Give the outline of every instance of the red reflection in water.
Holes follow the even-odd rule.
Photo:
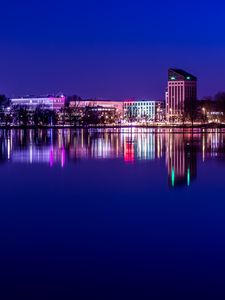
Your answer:
[[[130,142],[125,142],[124,147],[124,161],[127,163],[134,163],[135,158],[134,155],[134,144]]]

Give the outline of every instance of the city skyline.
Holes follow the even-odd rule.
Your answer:
[[[216,300],[225,299],[224,283],[225,279],[225,203],[222,196],[225,192],[224,176],[225,170],[225,1],[167,0],[160,1],[100,0],[11,0],[1,2],[0,35],[0,164],[1,188],[0,215],[0,299],[59,300],[124,300],[141,299]]]
[[[25,94],[12,94],[10,95],[5,93],[5,94],[9,99],[12,98],[19,98],[34,97],[40,97],[55,96],[64,95],[68,97],[72,95],[76,95],[80,97],[84,100],[92,99],[95,100],[99,100],[106,101],[104,100],[121,101],[125,101],[129,99],[134,99],[138,101],[141,100],[157,100],[166,101],[166,98],[165,93],[167,89],[167,84],[168,82],[166,81],[165,85],[161,98],[157,97],[145,96],[136,95],[136,96],[119,97],[119,95],[116,99],[115,97],[110,97],[106,95],[104,97],[102,96],[95,96],[91,95],[87,96],[86,97],[79,94],[74,91],[73,91],[69,94],[64,91],[60,90],[52,92],[47,91],[47,90],[43,93],[38,94],[36,93],[28,92]],[[219,89],[212,94],[207,94],[200,96],[199,95],[199,90],[201,90],[201,81],[202,80],[198,81],[197,100],[207,99],[211,97],[213,97],[218,93],[222,92],[223,93],[225,89],[225,87],[220,89]],[[168,68],[168,70],[174,69],[181,70],[185,70],[181,68]],[[4,94],[3,92],[0,94]],[[167,78],[166,75],[165,78]]]
[[[75,93],[84,98],[95,97],[114,99],[136,97],[158,99],[163,99],[166,85],[165,70],[175,67],[190,71],[199,78],[198,98],[211,95],[224,89],[225,68],[223,31],[225,27],[225,23],[222,12],[225,4],[219,0],[217,5],[212,6],[202,1],[189,1],[188,5],[176,1],[163,3],[163,10],[160,2],[154,4],[143,0],[142,5],[138,5],[134,2],[120,1],[105,3],[99,0],[94,2],[68,1],[63,5],[59,2],[48,0],[43,4],[24,0],[19,3],[14,0],[9,3],[2,3],[1,31],[0,36],[2,46],[0,50],[1,62],[0,91],[10,97],[29,94],[42,95],[48,93],[56,93],[63,92],[69,95]]]

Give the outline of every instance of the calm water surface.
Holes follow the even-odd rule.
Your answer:
[[[84,131],[67,130],[22,130],[0,131],[0,173],[1,179],[0,224],[0,299],[164,299],[225,299],[225,132],[219,131],[197,132],[182,131],[177,132],[129,129],[125,130]]]

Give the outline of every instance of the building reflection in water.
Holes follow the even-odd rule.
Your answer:
[[[124,149],[124,161],[129,163],[133,163],[137,160],[154,160],[163,156],[163,135],[155,132],[151,130],[146,131],[146,129],[128,129],[122,133]]]
[[[166,134],[166,162],[168,170],[169,180],[169,185],[172,187],[181,185],[185,185],[189,186],[192,180],[196,177],[197,173],[197,151],[196,146],[194,142],[194,137],[192,133],[180,134]]]
[[[225,133],[221,130],[209,130],[206,132],[198,130],[193,132],[189,131],[184,131],[177,133],[166,130],[142,129],[129,128],[125,129],[87,130],[79,130],[61,129],[55,130],[49,129],[27,130],[0,130],[0,162],[26,163],[29,164],[40,163],[44,163],[52,167],[57,165],[63,167],[68,163],[90,159],[119,159],[125,163],[133,164],[139,161],[144,161],[165,160],[165,165],[168,171],[169,186],[174,187],[184,185],[189,186],[194,178],[197,176],[197,155],[202,158],[203,163],[208,159],[225,159]]]

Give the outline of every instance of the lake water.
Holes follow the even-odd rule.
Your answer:
[[[225,299],[225,132],[217,131],[200,132],[141,129],[123,129],[98,130],[18,130],[0,131],[0,174],[1,190],[0,213],[0,295],[2,299],[157,299]]]

